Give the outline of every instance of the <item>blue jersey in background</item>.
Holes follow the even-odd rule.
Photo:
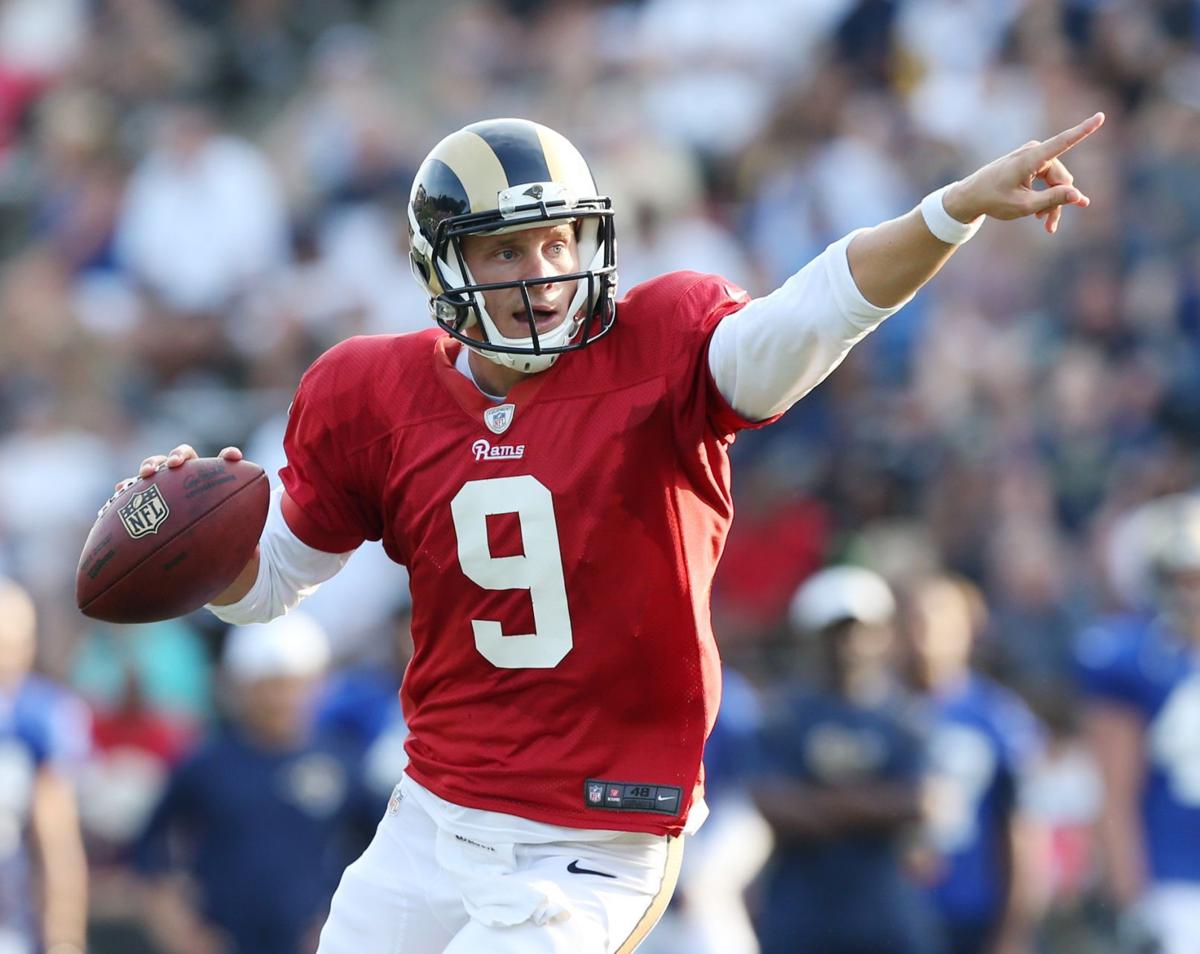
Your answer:
[[[753,688],[745,677],[735,670],[724,667],[722,674],[722,694],[717,718],[705,746],[703,759],[705,775],[705,798],[710,807],[728,795],[742,792],[754,768],[755,737],[761,721],[761,710]]]
[[[86,706],[71,691],[44,677],[30,674],[14,689],[0,693],[0,950],[19,952],[37,950],[38,918],[29,849],[30,814],[37,775],[46,764],[71,774],[80,767],[90,749],[90,718]]]
[[[50,739],[44,721],[33,717],[24,707],[18,708],[14,697],[0,695],[0,949],[32,954],[36,950],[38,925],[34,906],[28,841],[31,810],[37,775],[50,756]]]
[[[1043,740],[1037,720],[1019,696],[982,675],[971,675],[924,698],[928,781],[933,795],[928,830],[939,861],[929,891],[942,918],[951,924],[976,925],[985,930],[999,922],[1007,900],[1007,835],[1021,785],[1041,752]]]
[[[1081,634],[1076,651],[1080,681],[1084,693],[1097,700],[1126,707],[1144,720],[1146,769],[1141,806],[1150,879],[1200,882],[1200,651],[1172,631],[1160,620],[1121,616],[1093,627]]]

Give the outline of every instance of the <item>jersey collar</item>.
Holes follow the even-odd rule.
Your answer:
[[[459,371],[455,365],[459,354],[465,345],[447,334],[435,340],[433,358],[436,376],[462,409],[483,427],[483,412],[496,407],[497,401],[482,393],[474,382]],[[510,403],[519,408],[531,403],[558,369],[559,361],[550,367],[517,383],[499,403]]]

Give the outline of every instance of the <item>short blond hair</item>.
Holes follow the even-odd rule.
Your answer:
[[[989,614],[985,598],[979,588],[972,582],[963,577],[953,574],[939,574],[922,579],[914,585],[913,592],[920,597],[931,600],[944,611],[957,613],[973,633],[977,634],[986,627]]]
[[[26,589],[10,579],[0,577],[0,682],[7,684],[14,679],[21,679],[32,664],[35,652],[36,613],[33,601]]]

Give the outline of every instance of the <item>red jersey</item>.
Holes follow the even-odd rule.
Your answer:
[[[454,367],[460,344],[440,331],[349,339],[328,351],[304,375],[290,413],[283,483],[296,508],[288,514],[292,531],[312,548],[341,553],[374,538],[411,573],[413,655],[402,685],[410,776],[451,803],[568,827],[678,834],[700,783],[703,745],[716,715],[721,681],[709,613],[710,588],[732,515],[727,448],[736,430],[753,425],[734,412],[712,382],[706,356],[708,338],[720,320],[746,303],[748,297],[715,277],[676,272],[639,286],[620,302],[614,332],[518,384],[498,407]]]

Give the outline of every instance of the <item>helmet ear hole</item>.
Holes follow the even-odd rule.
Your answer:
[[[603,221],[598,219],[590,221],[581,216],[574,222],[574,228],[578,253],[581,264],[590,263],[594,257],[598,248],[603,245]]]
[[[420,281],[425,284],[429,284],[430,276],[429,269],[426,263],[414,252],[410,252],[409,258],[411,266],[415,274]]]

